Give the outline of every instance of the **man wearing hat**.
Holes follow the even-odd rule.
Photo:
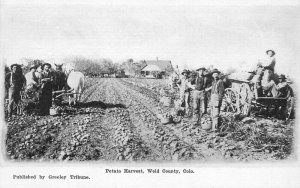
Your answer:
[[[186,115],[188,115],[189,109],[189,102],[190,94],[191,84],[188,78],[189,71],[185,69],[181,72],[182,76],[178,82],[177,81],[178,86],[180,89],[180,97],[182,104],[182,106],[185,106],[185,111]]]
[[[49,63],[45,63],[40,67],[42,68],[42,72],[40,76],[40,81],[38,81],[42,84],[41,88],[40,105],[40,109],[41,115],[49,115],[51,104],[52,106],[52,85],[54,77],[53,73],[51,72],[50,71],[51,66]]]
[[[206,94],[205,89],[209,87],[209,79],[208,77],[204,75],[204,73],[206,70],[206,68],[203,67],[196,69],[197,73],[198,73],[194,80],[191,82],[195,84],[192,87],[193,90],[194,88],[193,95],[193,118],[195,122],[198,122],[199,121],[199,117],[203,116],[202,115],[207,113],[207,98]]]
[[[211,102],[210,100],[211,106],[212,125],[212,131],[216,131],[219,125],[219,119],[220,109],[222,102],[222,101],[224,94],[225,88],[224,90],[224,85],[223,81],[219,78],[220,71],[216,70],[218,69],[213,69],[210,74],[211,74],[213,79],[211,88],[210,88],[206,90],[211,90]]]
[[[288,89],[287,91],[288,87],[288,86],[285,75],[281,74],[278,78],[279,81],[277,85],[275,83],[273,80],[270,82],[272,84],[270,88],[269,89],[270,93],[271,91],[272,96],[277,98],[282,97],[286,97],[287,95]]]
[[[6,88],[8,91],[9,104],[8,105],[8,115],[10,119],[12,116],[13,105],[14,103],[17,105],[21,99],[21,95],[20,93],[26,83],[26,80],[22,72],[21,66],[17,64],[13,64],[12,66],[11,64],[11,72],[6,75],[5,78]]]
[[[275,66],[276,62],[275,55],[275,51],[271,50],[267,50],[266,52],[267,56],[264,60],[260,61],[257,66],[257,72],[260,73],[260,74],[262,78],[260,78],[261,82],[261,85],[264,87],[269,87],[271,79],[274,73]]]
[[[266,71],[267,70],[272,71],[274,74],[275,63],[276,65],[276,60],[274,56],[275,56],[275,51],[271,50],[267,50],[266,52],[267,56],[266,60],[264,61],[262,65]]]

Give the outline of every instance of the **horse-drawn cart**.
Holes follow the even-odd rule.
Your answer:
[[[31,87],[31,88],[21,91],[21,98],[20,102],[16,105],[15,104],[13,109],[15,114],[22,115],[23,113],[30,114],[39,114],[40,110],[40,106],[39,104],[41,93],[41,88],[37,87]],[[64,98],[64,97],[68,97],[69,95],[78,94],[73,92],[74,89],[68,89],[70,90],[65,90],[53,91],[52,94],[52,105],[50,109],[50,115],[55,115],[59,114],[60,105],[61,105]],[[5,115],[8,116],[7,110],[8,106],[8,98],[6,98],[5,101]]]
[[[258,92],[258,88],[259,88],[257,84],[247,80],[229,79],[231,83],[231,87],[225,89],[225,92],[222,104],[222,111],[229,112],[240,113],[244,115],[249,116],[252,109],[260,109],[264,108],[268,111],[273,107],[278,113],[286,119],[290,119],[292,115],[294,106],[294,94],[292,89],[290,86],[291,83],[288,82],[286,95],[283,97],[271,97],[266,95],[262,95]]]

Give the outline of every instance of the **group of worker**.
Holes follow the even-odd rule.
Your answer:
[[[275,56],[275,51],[271,50],[267,50],[266,52],[267,56],[268,57],[263,60],[258,62],[256,70],[249,73],[253,73],[254,77],[257,76],[257,79],[251,79],[256,81],[252,81],[252,82],[256,82],[258,87],[258,95],[261,96],[273,97],[275,98],[286,97],[288,89],[287,79],[285,75],[282,74],[278,76],[278,83],[275,82],[275,78],[274,77],[276,61]]]
[[[21,100],[21,91],[29,90],[32,89],[39,93],[39,107],[41,115],[49,115],[49,111],[52,103],[52,86],[54,75],[50,70],[52,65],[48,63],[41,64],[40,60],[35,60],[30,68],[30,70],[24,77],[21,65],[17,64],[13,64],[10,66],[11,70],[10,72],[6,74],[5,79],[5,87],[8,94],[8,118],[11,119],[13,112],[13,107],[15,104],[17,107]],[[36,71],[39,66],[41,67],[41,72]]]
[[[225,88],[222,79],[219,78],[220,71],[216,69],[209,71],[204,67],[196,69],[197,75],[193,77],[190,77],[190,72],[186,69],[181,72],[180,78],[177,82],[180,92],[180,99],[185,109],[185,115],[189,114],[190,107],[189,102],[192,89],[193,91],[193,120],[196,124],[201,120],[201,116],[208,113],[207,111],[208,107],[208,95],[210,95],[211,112],[212,120],[212,131],[216,131],[218,127],[219,121],[219,117],[220,109]]]
[[[176,84],[179,88],[180,95],[180,99],[185,109],[186,116],[188,116],[190,108],[190,104],[189,104],[191,93],[193,96],[193,120],[196,124],[201,123],[201,117],[208,112],[208,104],[210,104],[210,111],[212,122],[212,131],[217,131],[219,124],[219,116],[225,89],[225,84],[223,80],[224,79],[220,79],[220,71],[216,69],[208,70],[204,67],[196,69],[197,75],[195,76],[191,76],[189,71],[185,69],[181,72],[181,75],[178,74],[179,70],[177,65],[174,72],[175,76],[178,75],[179,79],[175,80]],[[270,50],[266,50],[267,57],[263,61],[259,61],[255,71],[251,71],[258,76],[258,81],[262,90],[267,93],[271,93],[273,97],[280,97],[284,95],[284,89],[287,85],[285,74],[278,77],[279,83],[276,84],[273,79],[274,71],[276,60],[274,56],[276,51]]]

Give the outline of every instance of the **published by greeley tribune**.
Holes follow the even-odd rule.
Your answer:
[[[12,175],[12,179],[19,180],[30,179],[34,180],[37,179],[42,180],[46,179],[53,180],[64,180],[69,179],[73,180],[90,179],[90,177],[89,176],[81,175],[27,175],[29,174],[25,175],[24,174],[22,175]]]

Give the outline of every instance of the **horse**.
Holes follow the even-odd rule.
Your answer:
[[[84,74],[81,72],[73,70],[75,69],[70,65],[68,64],[67,63],[65,72],[67,76],[67,84],[70,88],[73,95],[69,95],[69,105],[73,104],[71,103],[73,102],[75,106],[80,100],[84,85]]]
[[[53,71],[54,75],[53,84],[53,90],[54,92],[58,91],[62,91],[63,89],[67,89],[67,77],[64,71],[63,70],[63,64],[54,64],[55,66],[55,70]],[[56,101],[59,105],[63,99],[62,98],[62,94],[60,97],[56,98],[57,95],[61,95],[59,93],[55,93],[53,97],[55,98],[55,103]]]
[[[56,91],[62,90],[62,89],[66,88],[67,78],[66,73],[62,70],[63,64],[54,64],[56,68],[54,72],[54,73],[53,90]]]

